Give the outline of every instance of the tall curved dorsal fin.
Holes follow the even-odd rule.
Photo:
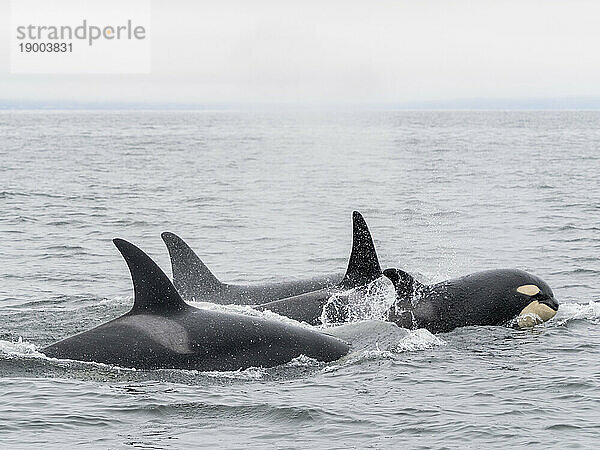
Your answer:
[[[158,314],[166,314],[182,310],[189,306],[184,302],[167,276],[150,257],[134,245],[122,239],[115,238],[113,242],[124,258],[129,268],[131,274],[134,290],[134,304],[130,313],[139,314],[147,313]]]
[[[382,276],[382,273],[372,238],[367,225],[363,217],[358,211],[353,211],[353,240],[352,249],[346,273],[339,287],[347,289],[367,284],[376,279]]]
[[[213,293],[219,292],[223,285],[213,274],[183,239],[171,232],[163,232],[161,236],[167,247],[170,257],[173,276],[173,283],[177,290],[185,297],[190,289],[197,295]]]
[[[420,288],[423,285],[417,281],[412,275],[407,272],[400,269],[392,268],[388,268],[383,271],[383,275],[390,279],[395,288],[398,299],[411,299],[414,294],[415,290]]]

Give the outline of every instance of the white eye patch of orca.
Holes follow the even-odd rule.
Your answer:
[[[536,295],[541,292],[541,291],[538,286],[534,285],[523,285],[517,288],[517,292],[530,296],[532,296]]]

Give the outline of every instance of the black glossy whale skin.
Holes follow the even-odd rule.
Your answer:
[[[142,250],[123,240],[115,238],[114,242],[129,266],[134,286],[134,304],[130,312],[109,322],[46,347],[42,352],[50,357],[95,362],[141,369],[191,369],[203,371],[219,371],[244,369],[250,367],[270,367],[285,363],[303,354],[320,361],[331,361],[339,358],[349,352],[349,346],[339,339],[301,327],[256,317],[198,309],[186,304],[162,270]]]
[[[177,290],[185,301],[199,301],[223,304],[254,305],[334,286],[342,280],[344,273],[335,273],[304,279],[252,285],[240,285],[223,283],[215,277],[209,269],[183,239],[173,233],[165,232],[161,235],[166,245],[170,255],[173,277],[173,283]]]
[[[515,319],[534,300],[557,312],[559,306],[550,287],[540,278],[522,270],[508,269],[488,270],[430,285],[421,284],[409,274],[399,269],[387,269],[383,272],[395,285],[397,297],[396,302],[389,312],[389,320],[405,328],[425,328],[434,333],[447,332],[459,327],[474,325],[504,325]],[[528,285],[537,286],[540,292],[532,296],[519,292],[517,288]]]

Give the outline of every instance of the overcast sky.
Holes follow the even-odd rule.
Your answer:
[[[151,73],[144,75],[11,75],[9,60],[9,0],[0,0],[0,100],[13,101],[203,103],[342,103],[395,104],[477,98],[490,99],[600,98],[600,1],[505,0],[497,1],[428,0],[360,1],[152,1],[151,46]]]

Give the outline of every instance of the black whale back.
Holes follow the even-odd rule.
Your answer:
[[[130,312],[90,330],[70,337],[49,346],[41,351],[49,357],[87,361],[144,369],[170,368],[204,370],[237,370],[253,366],[270,367],[288,362],[302,354],[321,361],[329,361],[337,359],[348,352],[349,346],[340,340],[315,331],[264,318],[195,308],[188,305],[183,301],[168,278],[150,257],[134,245],[120,239],[114,239],[115,244],[125,259],[130,270],[134,288],[134,305]]]
[[[342,279],[343,273],[336,273],[304,279],[255,285],[239,285],[223,283],[212,273],[204,263],[183,239],[171,232],[164,232],[161,236],[166,245],[170,255],[173,277],[173,284],[184,300],[189,301],[203,301],[221,304],[246,304],[253,305],[321,289],[329,286],[333,286]]]

